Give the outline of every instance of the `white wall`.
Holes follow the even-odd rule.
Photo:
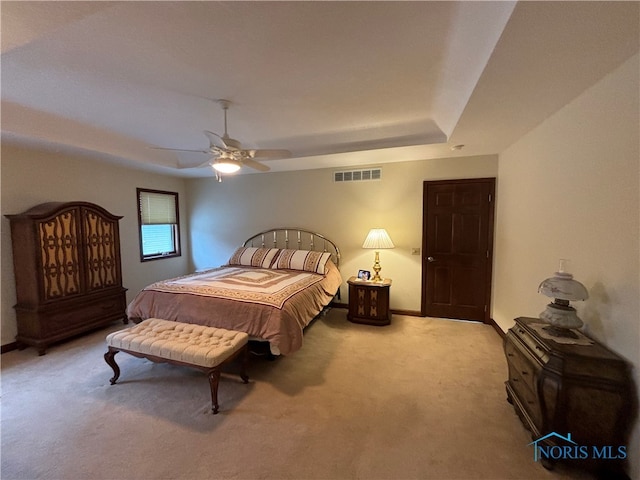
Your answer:
[[[579,316],[585,321],[585,331],[628,359],[634,365],[636,385],[640,384],[638,373],[640,366],[640,190],[639,59],[636,55],[521,139],[500,155],[497,191],[497,201],[493,317],[503,330],[510,328],[516,316],[537,316],[549,300],[536,292],[539,282],[554,273],[560,258],[571,259],[571,272],[590,291],[590,300],[575,303]],[[637,421],[632,442],[628,449],[633,467],[633,478],[640,478],[640,434]]]
[[[189,263],[187,203],[184,180],[121,167],[69,155],[43,153],[37,150],[25,150],[2,145],[1,198],[1,306],[1,341],[3,346],[14,341],[17,329],[13,306],[16,301],[9,221],[3,215],[20,213],[39,203],[54,201],[86,201],[98,204],[114,214],[123,216],[120,223],[123,281],[129,301],[144,286],[157,280],[187,273]],[[136,187],[148,188],[178,192],[179,196],[183,246],[181,257],[141,263],[139,257],[139,243],[137,219]]]
[[[245,175],[226,178],[220,184],[211,179],[193,179],[188,182],[189,203],[192,207],[189,221],[194,269],[217,266],[226,262],[236,247],[253,234],[272,227],[300,227],[320,233],[337,243],[342,253],[341,271],[345,281],[359,269],[371,270],[375,252],[360,248],[370,228],[377,227],[386,228],[396,246],[393,250],[380,251],[382,276],[392,278],[391,309],[420,311],[421,267],[421,256],[411,256],[411,247],[421,247],[422,231],[422,198],[424,180],[495,177],[497,172],[497,156],[451,158],[387,164],[382,166],[382,181],[371,182],[334,183],[331,169]],[[348,297],[345,283],[341,290],[343,302]]]
[[[224,264],[234,249],[253,233],[275,226],[298,226],[324,234],[336,242],[342,250],[342,269],[344,281],[359,269],[371,269],[374,253],[360,248],[369,229],[378,226],[387,228],[397,248],[381,252],[382,274],[393,279],[391,308],[419,312],[421,279],[420,256],[410,255],[411,247],[421,247],[423,181],[457,178],[496,177],[498,156],[464,157],[387,164],[383,166],[383,180],[379,182],[334,184],[331,169],[248,175],[227,178],[220,184],[212,178],[187,180],[129,169],[82,157],[50,153],[2,145],[2,170],[1,215],[19,213],[42,202],[79,200],[93,202],[124,218],[120,221],[123,276],[128,300],[146,285],[159,279],[184,274],[194,269]],[[136,201],[136,186],[179,192],[182,230],[182,257],[141,263],[139,259]],[[3,345],[13,342],[17,331],[14,309],[15,295],[9,221],[1,217],[1,292],[2,298],[1,341]],[[342,288],[343,300],[347,295],[346,284]]]

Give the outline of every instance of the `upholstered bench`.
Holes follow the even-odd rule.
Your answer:
[[[196,368],[207,373],[211,391],[213,413],[217,414],[219,408],[217,394],[221,366],[242,355],[242,368],[240,376],[245,384],[249,381],[246,373],[248,334],[224,329],[151,318],[143,321],[133,327],[111,333],[106,338],[108,349],[104,356],[106,362],[114,370],[114,375],[110,380],[111,385],[115,384],[121,374],[114,357],[120,351],[125,352],[137,357],[149,359],[154,362],[167,363]]]

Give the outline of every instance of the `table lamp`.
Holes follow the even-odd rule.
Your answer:
[[[589,297],[588,292],[584,285],[573,279],[573,275],[565,271],[568,260],[561,259],[559,270],[555,272],[554,276],[546,279],[539,285],[538,292],[546,296],[554,299],[538,317],[551,325],[542,328],[552,336],[563,337],[578,338],[576,334],[570,330],[582,327],[583,323],[581,319],[577,316],[575,308],[570,306],[570,301],[585,300]]]
[[[379,274],[381,267],[379,260],[379,249],[395,248],[395,247],[388,233],[382,228],[375,228],[370,230],[363,244],[363,248],[376,249],[375,254],[375,261],[373,267],[375,274],[371,281],[378,282],[383,281]]]

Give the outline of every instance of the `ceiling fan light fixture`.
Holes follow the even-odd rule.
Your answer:
[[[151,147],[167,150],[208,154],[210,158],[205,162],[193,167],[183,167],[187,168],[202,168],[210,165],[216,173],[216,178],[220,179],[219,174],[234,174],[244,166],[248,168],[263,172],[271,170],[268,166],[261,163],[256,159],[278,159],[291,157],[291,152],[287,150],[265,149],[258,150],[250,149],[244,149],[239,141],[229,137],[227,129],[227,111],[231,102],[225,99],[221,99],[216,101],[222,106],[224,114],[224,134],[220,135],[212,131],[204,130],[203,132],[209,140],[209,147],[205,149],[179,149],[160,147]]]
[[[214,162],[211,166],[218,172],[227,174],[234,173],[240,170],[241,166],[240,162],[234,159],[224,158],[226,159],[219,159]]]

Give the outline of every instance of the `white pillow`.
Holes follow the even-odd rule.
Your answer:
[[[331,252],[323,252],[304,250],[300,250],[282,249],[278,254],[272,268],[279,269],[290,269],[306,271],[317,273],[324,275],[326,271],[325,267],[331,255]]]
[[[228,264],[233,265],[249,266],[265,268],[271,268],[279,249],[275,248],[242,247],[239,247],[230,258]]]

